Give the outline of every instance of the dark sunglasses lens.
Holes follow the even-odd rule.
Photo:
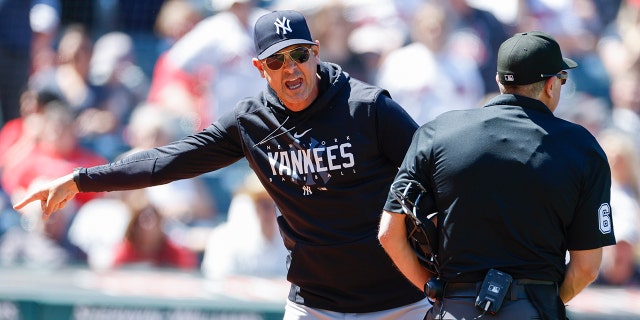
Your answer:
[[[275,54],[265,59],[267,67],[271,69],[272,70],[277,70],[281,68],[284,63],[285,58],[283,54]]]
[[[304,47],[300,47],[295,49],[288,52],[288,54],[292,60],[298,63],[304,63],[308,60],[310,56],[309,49]],[[278,53],[280,54],[275,54],[265,59],[265,62],[268,68],[272,70],[279,70],[283,65],[285,61],[285,57],[284,53]]]
[[[302,47],[294,49],[290,53],[290,57],[295,61],[298,63],[304,63],[308,60],[310,56],[309,49]]]
[[[568,74],[564,73],[561,73],[559,77],[561,80],[561,85],[567,84],[566,83],[568,78]]]

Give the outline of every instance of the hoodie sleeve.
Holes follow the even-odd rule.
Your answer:
[[[400,166],[410,144],[414,133],[418,127],[417,123],[413,120],[409,114],[384,91],[376,101],[376,105],[378,134],[378,140],[383,153],[392,163],[398,167]]]
[[[198,133],[191,135],[165,146],[138,152],[112,163],[80,170],[78,178],[78,187],[83,192],[126,190],[136,189],[163,184],[182,179],[190,178],[225,167],[244,157],[242,147],[239,143],[237,128],[231,114]]]

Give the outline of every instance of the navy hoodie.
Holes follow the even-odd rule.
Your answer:
[[[288,279],[292,284],[289,300],[311,307],[349,313],[373,312],[403,306],[425,298],[424,294],[414,286],[398,271],[377,240],[378,223],[390,185],[403,159],[417,125],[403,109],[384,90],[349,77],[338,65],[322,62],[317,69],[321,78],[320,94],[308,108],[299,112],[292,112],[283,106],[271,88],[267,88],[257,96],[243,100],[234,109],[203,131],[163,147],[137,153],[111,164],[80,170],[79,187],[82,191],[109,191],[148,187],[195,176],[225,167],[245,157],[277,205],[279,211],[278,224],[290,255],[288,261]]]

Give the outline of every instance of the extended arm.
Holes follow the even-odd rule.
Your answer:
[[[138,189],[168,183],[176,180],[189,178],[227,166],[243,157],[242,148],[238,141],[239,134],[234,126],[235,120],[234,114],[229,114],[220,119],[217,123],[198,133],[164,146],[134,153],[117,161],[103,165],[83,169],[78,172],[78,183],[74,182],[73,173],[59,178],[31,193],[13,207],[18,210],[33,201],[40,200],[43,213],[43,219],[47,219],[50,214],[62,208],[79,192],[96,192]],[[226,123],[220,123],[224,119]]]
[[[387,211],[383,211],[380,223],[380,227],[378,235],[380,242],[387,253],[401,272],[417,287],[424,291],[424,285],[431,278],[432,274],[425,269],[420,263],[415,253],[407,240],[407,234],[405,224],[405,215]]]
[[[600,266],[602,258],[602,248],[596,248],[598,249],[584,250],[578,250],[570,251],[570,261],[568,264],[566,275],[560,287],[560,297],[565,304],[573,298],[592,282],[596,279]]]

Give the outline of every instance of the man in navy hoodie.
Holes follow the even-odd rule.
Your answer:
[[[116,162],[91,168],[79,168],[31,194],[14,206],[18,209],[35,200],[40,200],[45,218],[61,208],[79,192],[126,190],[148,187],[195,176],[225,167],[245,157],[278,207],[278,221],[285,244],[290,253],[287,263],[291,289],[285,311],[285,319],[343,319],[349,314],[357,313],[359,319],[422,319],[429,305],[424,293],[411,284],[396,268],[377,240],[377,227],[389,188],[418,124],[392,99],[387,91],[352,78],[337,65],[319,60],[320,42],[312,40],[305,18],[296,11],[275,11],[261,17],[255,24],[255,47],[258,54],[252,63],[269,85],[257,95],[240,101],[233,110],[204,130],[163,147],[140,152]]]

